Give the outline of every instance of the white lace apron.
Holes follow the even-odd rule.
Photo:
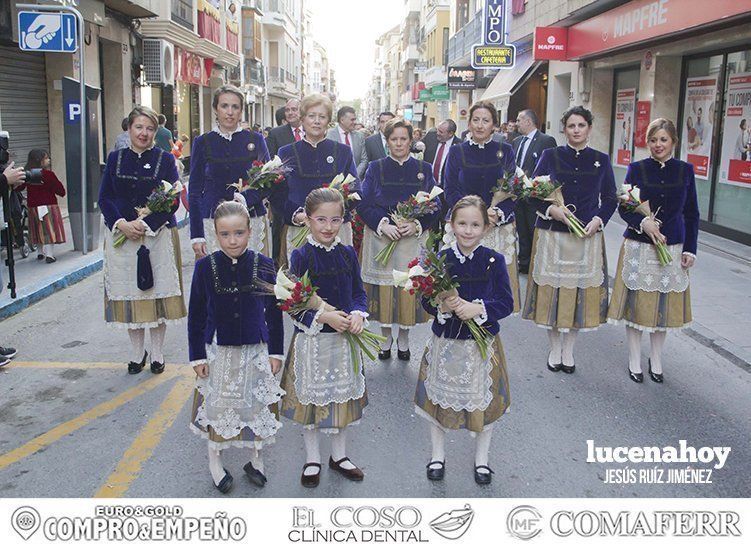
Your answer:
[[[287,262],[290,263],[292,252],[297,248],[293,245],[292,240],[303,227],[288,225],[287,228],[286,242],[287,246]],[[353,243],[351,222],[345,222],[341,227],[338,235],[342,244],[351,246]]]
[[[209,378],[197,378],[197,389],[204,397],[204,403],[198,410],[196,422],[204,428],[210,426],[217,434],[226,439],[230,439],[240,434],[243,428],[249,427],[256,437],[262,440],[272,437],[281,426],[267,406],[280,400],[285,393],[278,385],[270,369],[267,344],[254,344],[238,346],[219,346],[215,344],[207,345],[207,361],[209,368]]]
[[[658,291],[662,293],[677,292],[684,292],[689,286],[689,273],[681,267],[682,245],[678,244],[666,246],[672,257],[672,262],[664,267],[659,262],[655,248],[652,244],[626,239],[625,241],[622,274],[622,278],[626,287],[634,292],[638,290],[650,292]]]
[[[538,229],[538,234],[534,264],[533,276],[534,282],[538,285],[545,285],[557,288],[576,288],[583,289],[601,286],[604,280],[602,247],[603,241],[603,232],[598,232],[592,237],[582,239],[568,233],[542,229]]]
[[[516,248],[516,243],[517,237],[515,224],[513,222],[497,226],[492,226],[481,240],[480,245],[493,250],[503,255],[507,264],[511,263],[515,258],[517,253]],[[445,234],[442,240],[445,248],[456,240],[453,230],[450,223],[446,223]]]
[[[260,217],[250,217],[251,232],[248,244],[248,249],[266,255],[270,250],[267,246],[267,240],[271,239],[268,215],[264,215]],[[204,232],[204,237],[206,241],[208,254],[210,254],[221,249],[217,241],[213,218],[203,218]]]
[[[137,241],[126,239],[125,243],[118,248],[114,248],[112,236],[120,233],[116,228],[112,234],[105,236],[104,280],[107,297],[111,300],[152,300],[182,295],[176,261],[175,249],[172,240],[172,231],[166,225],[157,230],[156,234],[148,234]],[[149,256],[154,280],[153,288],[145,291],[140,290],[137,285],[137,253],[142,244],[150,250]]]
[[[360,371],[355,375],[348,343],[343,334],[335,333],[320,333],[315,335],[299,334],[295,335],[294,354],[295,390],[300,403],[324,406],[333,403],[344,403],[350,400],[361,398],[365,392],[365,382],[361,355],[359,365]]]
[[[375,261],[375,256],[389,244],[391,240],[386,236],[379,237],[370,229],[366,227],[362,247],[362,281],[374,285],[393,285],[393,270],[407,270],[409,262],[420,255],[428,236],[428,231],[424,232],[420,237],[411,236],[399,240],[389,262],[384,267]]]
[[[492,352],[483,360],[476,342],[472,339],[465,340],[444,338],[431,335],[426,356],[428,365],[425,386],[427,397],[434,403],[445,409],[474,411],[486,409],[492,400],[492,380],[491,376],[492,364],[491,360]]]

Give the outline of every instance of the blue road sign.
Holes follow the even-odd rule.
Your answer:
[[[20,49],[29,51],[74,53],[77,49],[78,45],[76,28],[77,24],[75,15],[73,13],[21,11],[18,13],[19,45]]]
[[[80,102],[76,101],[69,101],[71,102],[66,102],[64,107],[65,119],[64,119],[66,124],[77,124],[80,122],[81,114],[81,109]]]

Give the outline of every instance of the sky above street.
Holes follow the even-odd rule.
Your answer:
[[[371,78],[374,66],[375,40],[382,34],[403,20],[404,4],[403,0],[310,0],[306,3],[312,12],[313,30],[314,38],[328,49],[329,60],[335,71],[339,99],[349,100],[365,97]]]

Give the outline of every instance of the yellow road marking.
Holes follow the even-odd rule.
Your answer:
[[[111,370],[124,371],[126,367],[125,363],[103,362],[63,362],[41,361],[14,361],[6,368],[10,370],[17,368],[54,369],[107,369]],[[191,366],[184,364],[172,364],[167,366],[165,371],[184,376],[192,376],[194,373]]]
[[[193,392],[195,384],[193,380],[183,378],[176,383],[158,409],[155,416],[151,418],[127,450],[111,475],[93,497],[98,498],[116,498],[124,496],[132,482],[138,477],[143,465],[151,456],[154,450],[161,441],[166,430],[170,428],[185,402]]]
[[[59,425],[51,430],[35,438],[23,445],[5,454],[0,457],[0,470],[44,448],[79,429],[96,419],[105,415],[119,407],[180,374],[177,370],[171,370],[169,366],[164,373],[150,378],[118,395],[110,400],[96,406],[77,417]]]

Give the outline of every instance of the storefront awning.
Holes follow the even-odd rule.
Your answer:
[[[503,97],[512,95],[520,88],[539,66],[540,62],[534,61],[531,50],[517,57],[514,67],[510,69],[499,70],[499,71],[486,90],[481,99],[485,101],[495,101]]]

